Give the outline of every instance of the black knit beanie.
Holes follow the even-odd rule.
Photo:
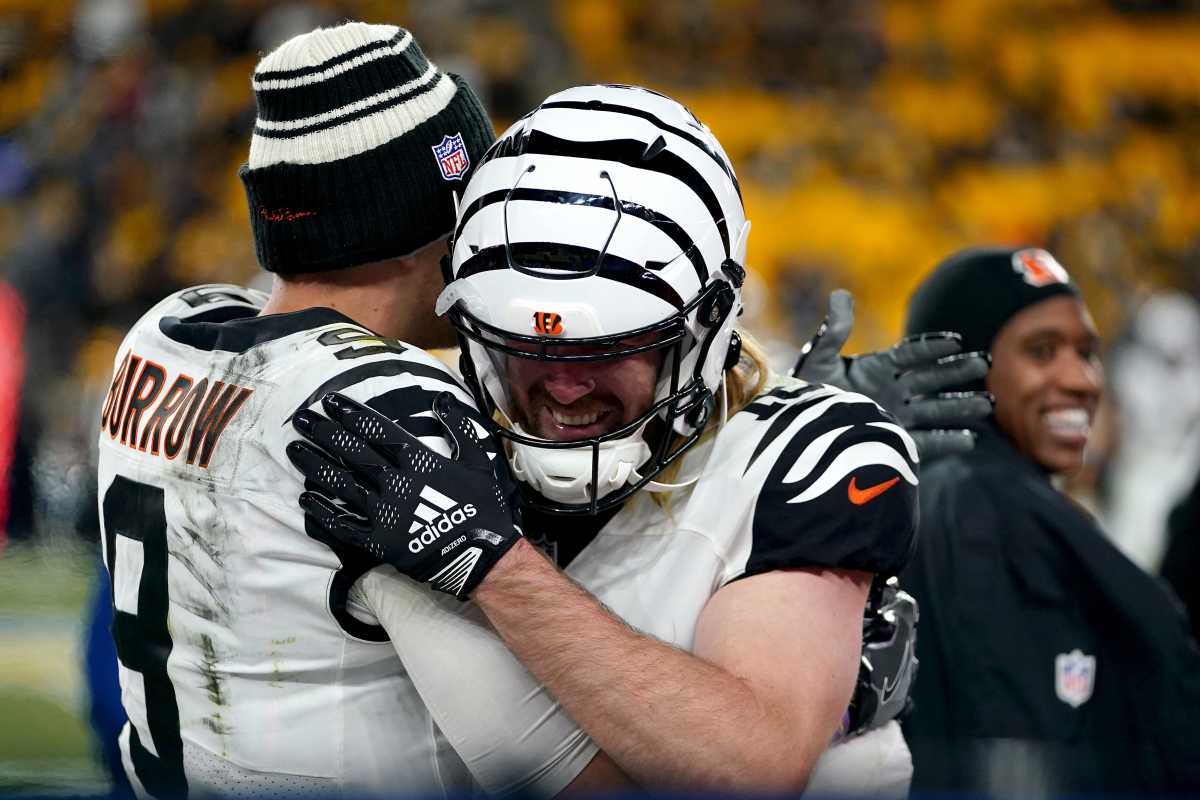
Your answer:
[[[410,32],[396,27],[353,22],[291,38],[260,61],[252,78],[258,112],[247,163],[238,171],[245,187],[258,260],[264,269],[286,275],[337,269],[406,255],[451,232],[456,218],[452,192],[461,194],[469,171],[495,139],[493,128],[478,98],[460,77],[440,72],[424,55]]]
[[[1052,297],[1065,294],[1078,296],[1078,290],[1065,270],[1048,251],[1036,248],[1013,248],[979,247],[958,251],[941,262],[918,287],[909,301],[905,334],[939,331],[952,331],[961,334],[963,351],[989,351],[995,337],[1010,318],[1028,306]]]

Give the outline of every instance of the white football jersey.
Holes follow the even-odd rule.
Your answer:
[[[581,524],[571,519],[526,514],[526,532],[564,565],[566,572],[630,625],[665,642],[691,651],[698,618],[709,599],[722,587],[737,579],[778,569],[816,567],[855,569],[889,576],[898,573],[912,552],[916,527],[917,452],[911,438],[869,397],[777,375],[754,401],[686,455],[672,483],[696,482],[658,498],[647,491],[638,492],[585,543],[578,541]],[[897,797],[906,795],[912,760],[895,722],[833,747],[818,763],[810,787],[822,793]]]
[[[285,445],[298,438],[289,421],[297,409],[314,407],[327,392],[338,390],[396,419],[445,454],[447,448],[429,408],[437,392],[450,391],[465,402],[470,399],[444,365],[420,350],[379,337],[330,308],[258,317],[265,295],[233,286],[209,285],[182,291],[159,303],[136,324],[121,345],[100,421],[99,493],[105,561],[111,577],[123,704],[130,718],[120,740],[127,772],[139,792],[156,796],[318,793],[460,794],[465,790],[553,794],[570,782],[597,749],[468,606],[366,561],[357,552],[311,538],[297,501],[303,478],[286,457]]]

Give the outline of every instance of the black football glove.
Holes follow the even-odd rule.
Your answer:
[[[900,589],[898,580],[893,577],[884,582],[878,580],[873,584],[863,622],[863,644],[858,681],[851,702],[848,735],[856,735],[877,728],[908,713],[912,705],[910,694],[916,679],[919,663],[916,654],[916,645],[919,610],[916,600],[912,596]]]
[[[294,414],[293,426],[312,443],[296,441],[289,444],[286,451],[293,463],[321,492],[303,492],[299,503],[311,520],[329,535],[396,567],[400,572],[464,600],[521,535],[519,493],[506,459],[476,412],[444,391],[433,402],[433,414],[444,425],[452,454],[449,459],[432,450],[405,429],[378,412],[335,392],[321,401],[329,418],[305,409]]]
[[[985,353],[961,353],[960,337],[957,333],[940,332],[919,334],[906,338],[890,349],[851,357],[840,356],[854,322],[853,298],[844,290],[835,290],[830,296],[828,316],[814,336],[803,348],[792,374],[809,382],[827,384],[868,396],[893,415],[913,438],[923,462],[945,455],[970,451],[973,447],[975,434],[963,426],[985,419],[992,411],[992,397],[987,391],[955,392],[944,390],[978,381],[987,374],[991,358]]]

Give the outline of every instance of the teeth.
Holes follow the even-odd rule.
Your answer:
[[[576,426],[585,426],[595,423],[601,415],[599,411],[588,414],[580,414],[572,415],[561,412],[556,409],[550,409],[554,420],[561,425]]]
[[[1043,417],[1047,427],[1051,432],[1071,436],[1086,436],[1090,429],[1090,425],[1087,410],[1080,408],[1070,408],[1044,412]]]

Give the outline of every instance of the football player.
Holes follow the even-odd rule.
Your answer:
[[[277,277],[270,296],[232,286],[199,286],[167,297],[137,322],[120,347],[100,423],[99,490],[105,560],[111,577],[122,700],[130,718],[119,739],[125,768],[138,794],[150,796],[456,792],[478,786],[491,794],[519,790],[550,796],[577,779],[597,747],[477,618],[446,612],[428,589],[383,570],[339,542],[310,538],[294,498],[304,487],[285,457],[292,415],[335,389],[405,425],[435,452],[447,452],[429,409],[440,392],[468,402],[471,398],[445,366],[416,347],[450,344],[453,330],[431,314],[454,212],[453,191],[495,138],[483,108],[462,79],[437,70],[405,29],[352,23],[295,37],[261,60],[253,77],[259,110],[247,165],[242,171],[260,263]],[[462,513],[444,496],[426,496],[433,508],[456,520]]]
[[[907,749],[894,721],[847,739],[846,712],[859,670],[863,612],[873,585],[903,567],[914,543],[918,451],[894,419],[866,396],[771,373],[750,340],[737,332],[748,230],[735,172],[717,140],[685,107],[660,94],[633,86],[581,86],[553,95],[509,129],[480,161],[459,205],[446,286],[436,309],[455,325],[462,347],[462,371],[478,413],[454,391],[440,393],[427,418],[406,423],[337,392],[295,417],[295,427],[310,440],[287,448],[312,488],[300,497],[314,535],[357,548],[454,597],[471,598],[515,654],[626,773],[641,784],[731,789],[835,791],[903,795],[912,769]],[[894,587],[884,592],[895,639],[899,610]],[[876,699],[892,703],[908,688],[885,682]],[[441,428],[451,455],[430,449],[428,435]]]

